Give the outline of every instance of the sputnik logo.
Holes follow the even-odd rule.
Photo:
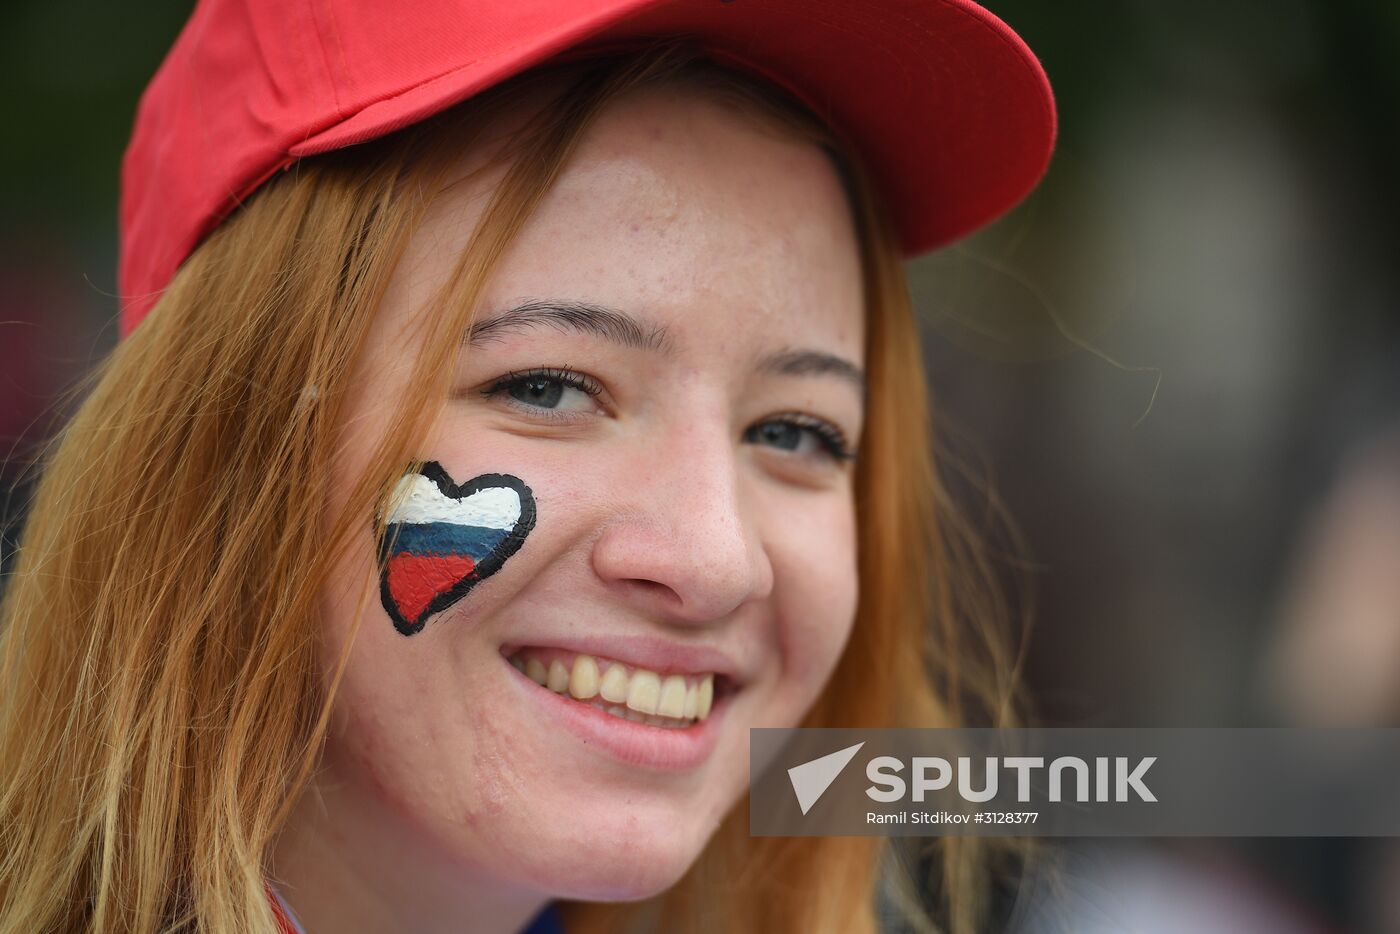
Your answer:
[[[865,743],[856,744],[788,769],[789,777],[803,816],[807,813],[845,768]]]

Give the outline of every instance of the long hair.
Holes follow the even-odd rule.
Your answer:
[[[448,388],[444,379],[492,266],[535,207],[596,115],[620,94],[645,85],[682,84],[833,154],[851,198],[865,275],[869,396],[856,481],[860,601],[852,638],[805,726],[948,726],[1003,722],[1010,689],[987,566],[958,536],[932,461],[920,346],[894,236],[861,164],[824,124],[768,85],[712,63],[681,43],[561,63],[571,80],[497,155],[508,171],[437,302],[408,393],[342,515],[326,518],[302,478],[326,476],[337,452],[337,426],[367,332],[397,261],[461,152],[541,85],[538,70],[385,139],[306,160],[265,185],[191,254],[144,323],[119,345],[93,377],[86,399],[47,453],[0,618],[0,932],[272,931],[263,878],[271,846],[318,760],[346,649],[327,687],[319,679],[316,596],[331,565],[411,460]],[[637,903],[563,905],[569,930],[871,931],[890,851],[882,838],[751,839],[745,799],[739,801],[692,868],[666,893]],[[984,841],[944,838],[927,854],[934,876],[905,881],[940,894],[929,910],[904,899],[910,921],[966,934],[985,918],[990,862]]]

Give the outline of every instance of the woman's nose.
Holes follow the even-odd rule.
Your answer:
[[[703,623],[725,618],[747,603],[766,598],[773,588],[773,568],[757,530],[756,516],[746,507],[739,479],[739,457],[732,441],[717,432],[709,439],[692,438],[650,450],[646,469],[619,479],[620,488],[612,492],[617,508],[594,545],[592,559],[595,572],[611,588],[643,612],[665,621]]]

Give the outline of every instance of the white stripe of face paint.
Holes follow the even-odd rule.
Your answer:
[[[417,524],[439,522],[506,530],[513,529],[521,516],[521,506],[518,492],[508,487],[488,487],[462,499],[453,499],[444,495],[434,482],[421,474],[411,474],[400,478],[391,499],[397,504],[388,517],[387,523],[408,523]]]

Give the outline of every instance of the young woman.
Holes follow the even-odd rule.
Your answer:
[[[757,726],[932,726],[1006,722],[1008,687],[985,570],[948,508],[932,467],[918,339],[899,260],[1005,211],[1041,174],[1053,135],[1053,113],[1039,68],[1005,27],[971,4],[793,7],[706,3],[576,8],[382,11],[332,4],[307,12],[218,1],[202,5],[143,100],[123,180],[123,339],[48,459],[4,607],[0,723],[0,931],[380,931],[655,930],[874,931],[888,854],[881,839],[766,839],[747,836],[748,729]],[[997,854],[971,840],[945,839],[933,852],[935,913],[945,928],[966,933],[987,924]]]

